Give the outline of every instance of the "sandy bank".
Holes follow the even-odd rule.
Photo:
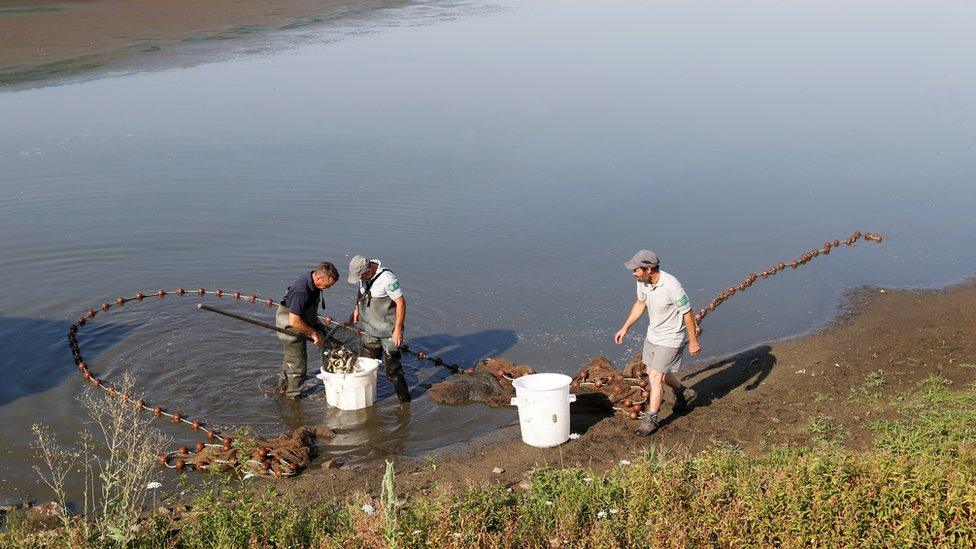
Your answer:
[[[139,65],[157,60],[178,46],[215,40],[232,40],[262,32],[312,25],[381,7],[402,4],[399,0],[256,0],[245,2],[233,0],[170,0],[163,2],[144,0],[0,0],[0,86],[67,76],[95,69]]]
[[[672,415],[668,402],[662,410],[667,425],[649,440],[631,435],[635,422],[620,417],[574,413],[572,430],[582,436],[555,449],[536,449],[521,443],[517,425],[438,457],[434,460],[397,461],[398,481],[406,491],[424,490],[438,484],[464,486],[470,483],[499,482],[516,488],[528,470],[541,465],[590,467],[600,471],[615,466],[651,444],[664,446],[673,452],[696,452],[716,444],[732,444],[751,450],[778,443],[809,443],[814,436],[828,436],[855,449],[867,446],[872,436],[862,426],[893,412],[888,397],[904,392],[934,373],[964,387],[976,378],[976,280],[936,291],[919,291],[866,288],[848,294],[847,312],[823,330],[801,337],[760,345],[730,357],[690,366],[684,380],[700,394],[697,406],[683,415]],[[295,480],[281,483],[282,488],[325,493],[364,489],[374,493],[382,478],[382,462],[371,466],[346,470],[314,466]],[[829,433],[814,432],[818,424],[829,425]],[[497,467],[505,470],[500,474],[491,472]]]

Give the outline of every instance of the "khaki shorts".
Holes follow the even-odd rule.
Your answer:
[[[682,358],[686,343],[677,348],[658,345],[653,344],[645,340],[642,355],[642,360],[645,366],[649,366],[652,371],[663,374],[670,373],[676,373],[679,369],[682,362]]]

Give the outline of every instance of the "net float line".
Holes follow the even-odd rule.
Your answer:
[[[758,273],[754,272],[749,274],[737,285],[730,286],[725,290],[717,295],[706,307],[700,309],[693,317],[697,326],[708,314],[737,293],[746,291],[750,287],[759,279],[764,279],[784,271],[787,267],[795,269],[808,263],[813,259],[822,255],[829,255],[832,249],[840,247],[842,243],[849,247],[853,246],[859,239],[880,244],[884,239],[884,235],[877,233],[855,231],[843,241],[837,239],[825,242],[821,248],[814,248],[792,259],[780,262]]]
[[[179,411],[173,410],[140,398],[121,390],[112,382],[92,371],[81,353],[77,333],[100,312],[107,312],[114,307],[121,307],[131,302],[139,303],[154,298],[161,299],[171,295],[182,297],[195,295],[201,297],[210,295],[219,298],[226,296],[238,301],[243,301],[265,305],[270,308],[278,303],[275,299],[263,297],[253,293],[246,293],[239,291],[225,291],[219,288],[212,290],[201,288],[193,290],[178,288],[174,290],[161,289],[151,293],[138,292],[130,297],[118,296],[113,303],[105,301],[98,308],[90,307],[83,312],[69,328],[67,336],[68,344],[78,371],[85,381],[103,392],[106,397],[118,398],[130,403],[141,410],[152,414],[154,418],[164,418],[174,423],[183,425],[198,433],[205,435],[208,441],[220,440],[220,447],[226,449],[233,445],[235,438],[209,426],[208,422],[201,418],[191,418]],[[267,453],[267,458],[250,468],[257,474],[280,477],[294,475],[300,466],[283,459],[278,463],[274,462],[274,451]],[[161,465],[182,470],[177,461],[171,464],[160,456]],[[215,446],[210,443],[203,448]]]

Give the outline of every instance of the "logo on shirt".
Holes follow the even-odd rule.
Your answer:
[[[686,296],[688,295],[684,295],[674,304],[678,307],[683,307],[689,304],[689,298]]]
[[[387,290],[389,292],[393,292],[400,288],[400,284],[398,280],[393,282],[388,285]]]

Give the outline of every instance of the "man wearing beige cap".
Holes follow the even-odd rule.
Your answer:
[[[689,299],[678,280],[668,273],[660,270],[657,254],[648,250],[640,250],[623,266],[632,271],[637,281],[637,297],[625,322],[615,335],[615,343],[621,344],[630,327],[647,311],[649,319],[649,325],[643,347],[642,360],[647,370],[650,383],[650,396],[647,409],[636,431],[638,435],[647,436],[655,432],[659,427],[658,413],[663,399],[663,387],[666,383],[674,392],[674,410],[686,409],[695,397],[695,392],[682,384],[675,374],[680,369],[683,352],[686,346],[690,354],[697,355],[701,352],[698,337],[699,331],[694,319]]]
[[[350,320],[353,324],[360,323],[363,334],[361,355],[377,359],[382,357],[388,379],[391,383],[401,403],[409,402],[411,398],[401,363],[401,348],[403,337],[406,306],[403,291],[397,278],[393,272],[384,268],[379,260],[371,260],[357,254],[350,262],[348,282],[352,284],[359,284],[356,305],[351,314]]]

